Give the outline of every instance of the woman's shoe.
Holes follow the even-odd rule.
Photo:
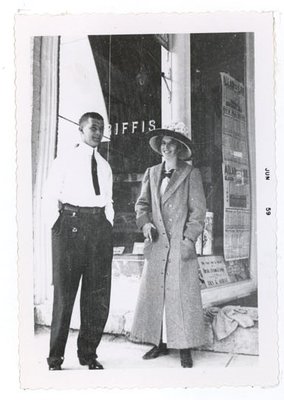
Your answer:
[[[147,360],[156,358],[163,355],[167,355],[169,351],[165,343],[161,343],[159,346],[155,346],[143,355],[143,359]]]
[[[191,354],[191,349],[181,349],[180,352],[180,356],[181,366],[184,368],[192,368],[193,366],[193,362]]]

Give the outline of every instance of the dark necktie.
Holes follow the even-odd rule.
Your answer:
[[[172,175],[174,171],[174,169],[172,169],[168,171],[163,170],[161,176],[163,180],[165,177],[171,178]]]
[[[95,192],[96,195],[100,195],[100,189],[98,180],[97,169],[97,163],[93,152],[92,157],[92,161],[91,165],[92,175],[93,184]]]

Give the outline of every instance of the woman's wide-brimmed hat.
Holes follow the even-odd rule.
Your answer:
[[[179,123],[174,123],[163,128],[156,129],[148,132],[149,138],[149,143],[152,149],[156,152],[161,154],[161,138],[164,136],[168,136],[179,142],[183,145],[181,149],[178,154],[178,158],[182,160],[190,160],[192,153],[193,149],[193,145],[190,139],[186,135],[189,131],[182,122],[177,122]]]

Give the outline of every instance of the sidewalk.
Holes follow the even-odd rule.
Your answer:
[[[179,351],[171,349],[169,355],[160,357],[153,360],[143,360],[141,356],[152,347],[133,343],[124,336],[105,334],[98,349],[98,359],[103,365],[105,369],[120,369],[135,368],[139,369],[160,368],[176,368],[180,367]],[[193,351],[193,356],[194,368],[215,367],[223,368],[238,367],[255,367],[258,363],[258,356],[245,355],[206,351]],[[49,328],[45,327],[39,327],[36,332],[35,337],[35,351],[38,356],[38,368],[45,371],[48,369],[46,361],[49,348]],[[87,368],[80,365],[77,358],[77,349],[76,344],[78,332],[71,329],[68,338],[65,355],[65,359],[62,366],[64,370],[84,370]]]

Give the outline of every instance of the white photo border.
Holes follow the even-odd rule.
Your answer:
[[[162,388],[183,387],[270,386],[278,383],[277,292],[276,257],[276,181],[274,107],[274,36],[273,26],[274,17],[272,12],[217,12],[205,14],[153,14],[121,15],[99,14],[49,16],[45,15],[16,15],[15,39],[16,43],[16,97],[17,139],[17,190],[19,260],[18,264],[19,274],[20,339],[21,387],[26,388],[102,388],[157,387]],[[255,116],[256,150],[257,244],[260,356],[258,366],[253,368],[229,369],[210,369],[210,374],[205,370],[195,369],[189,370],[105,370],[95,377],[82,371],[76,371],[76,380],[65,374],[36,374],[36,358],[33,352],[34,324],[33,301],[33,263],[31,161],[31,108],[32,104],[31,81],[31,37],[36,36],[88,35],[103,34],[200,33],[208,32],[255,32]],[[271,176],[269,183],[265,180],[265,168],[269,168]],[[267,217],[265,209],[271,207],[272,214]]]

